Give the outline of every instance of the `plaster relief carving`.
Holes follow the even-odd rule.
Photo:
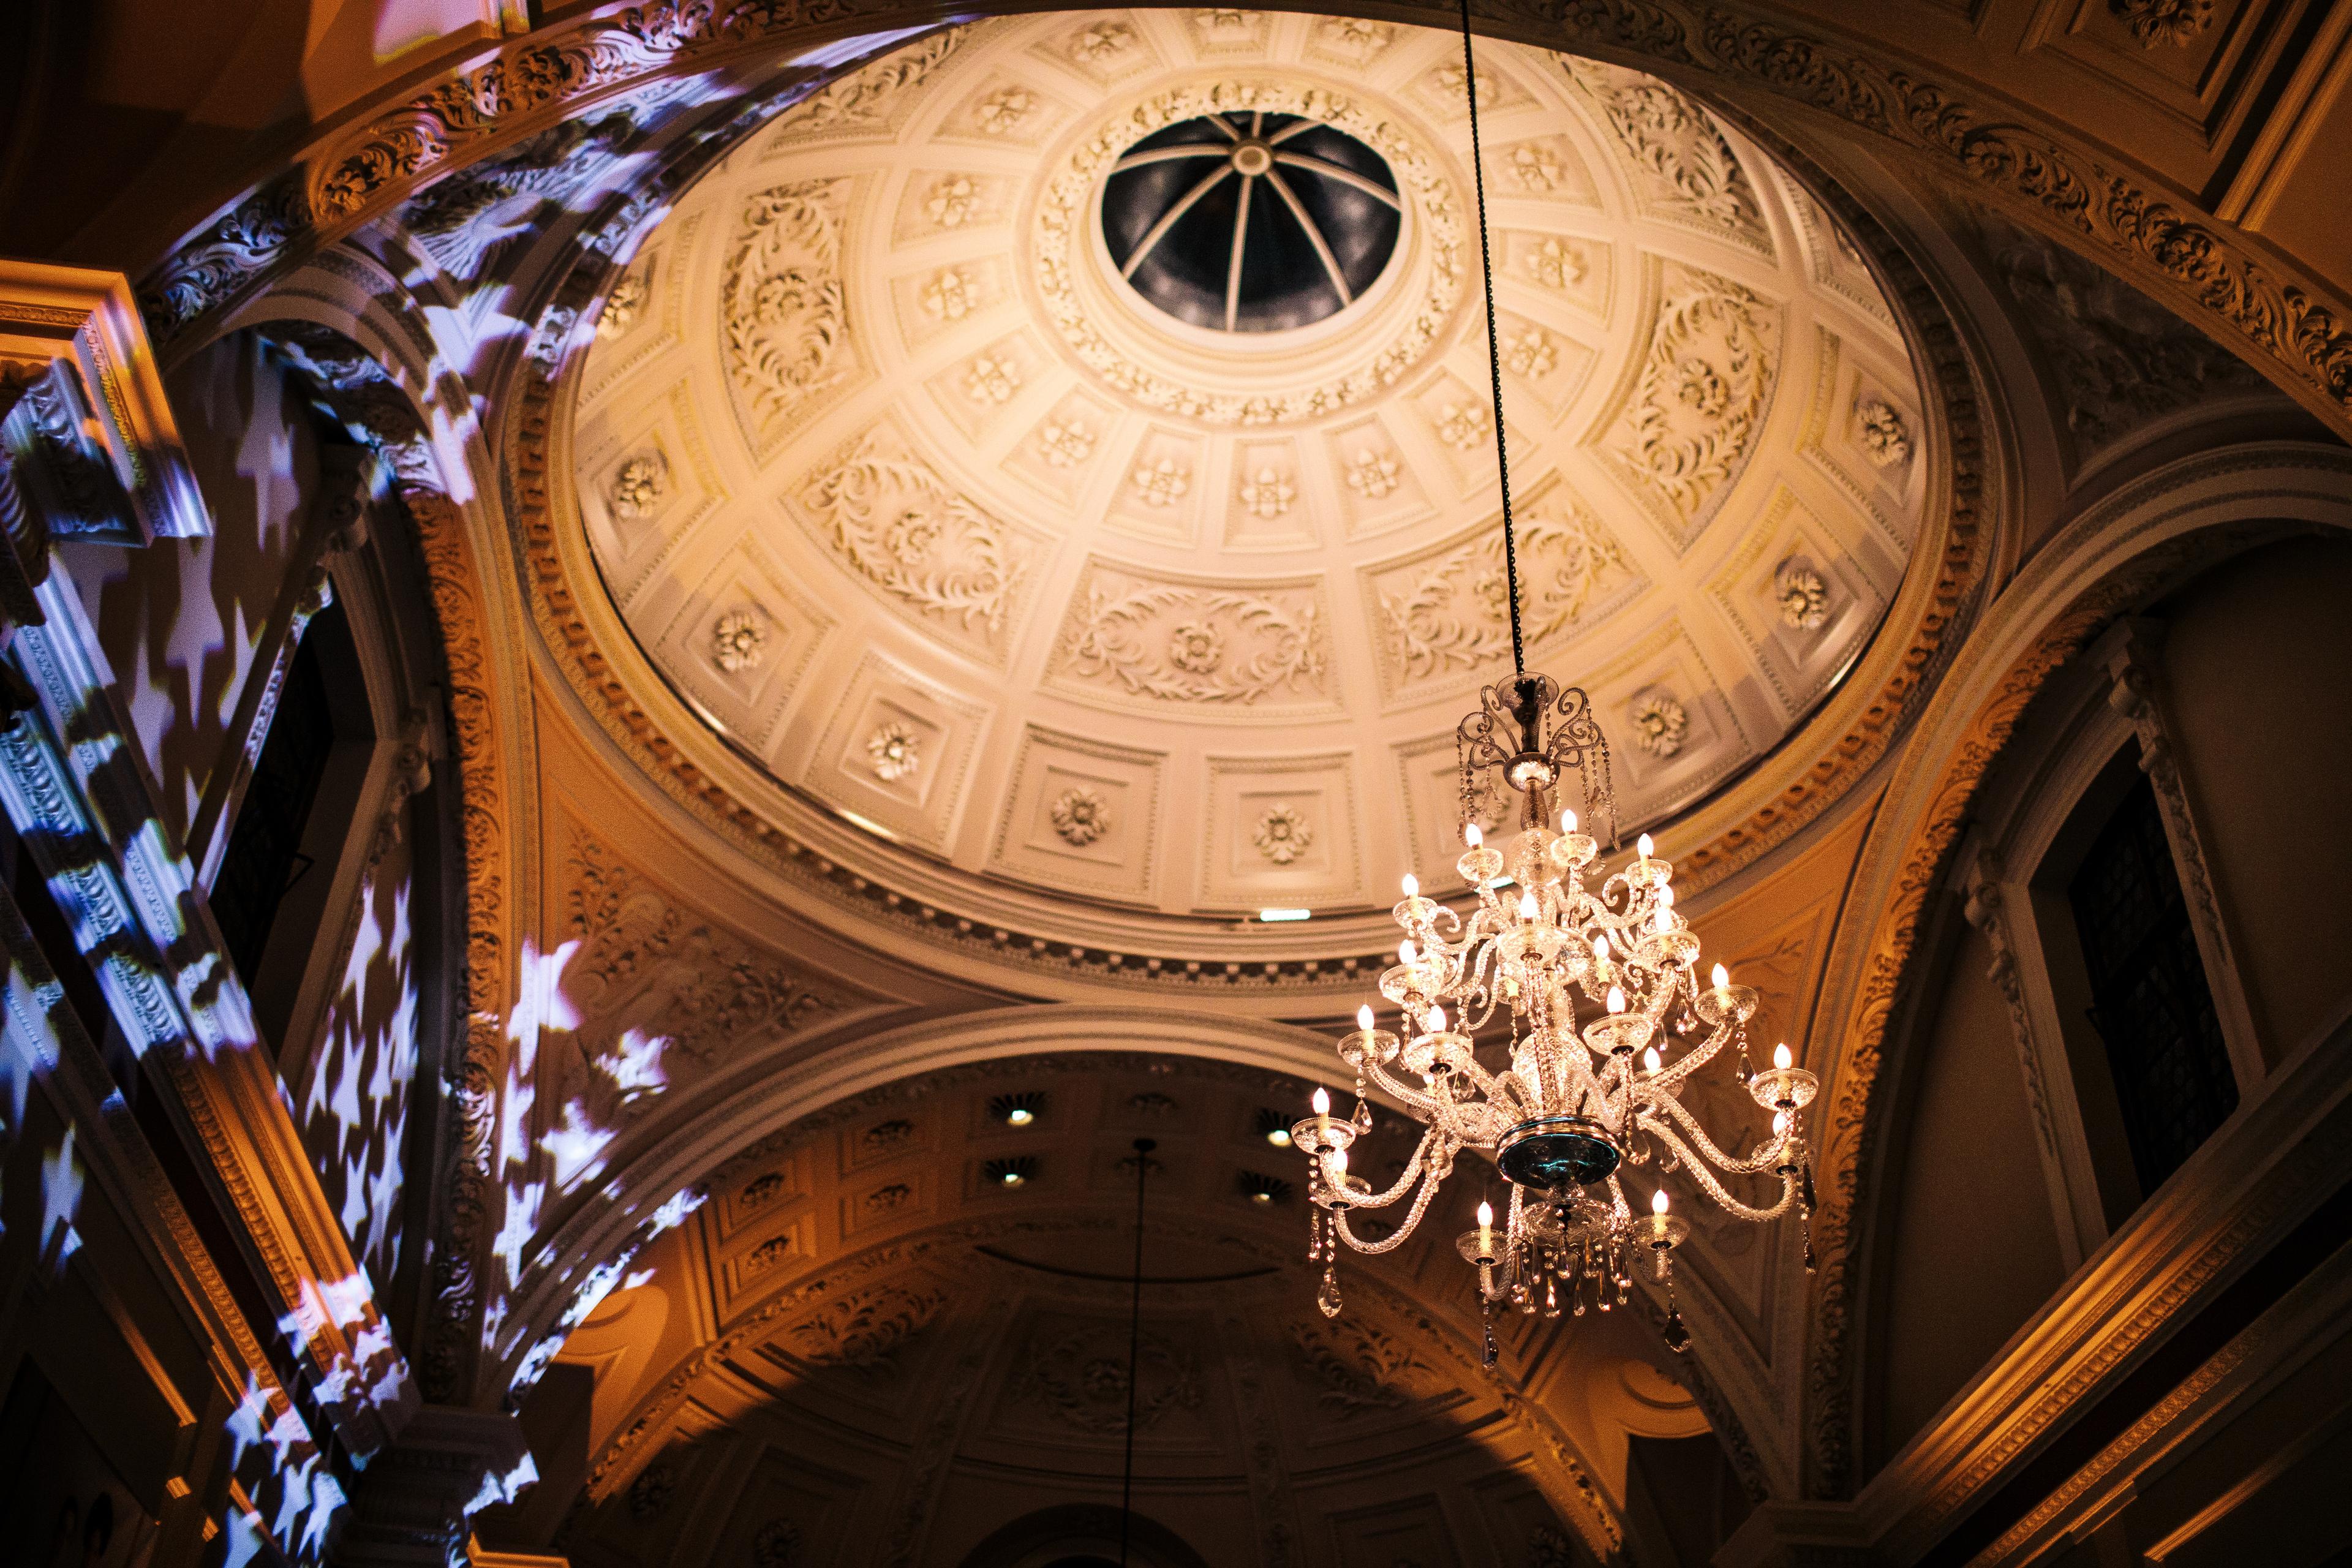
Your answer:
[[[740,1048],[771,1033],[788,1034],[845,1006],[848,1000],[709,921],[699,921],[614,858],[595,838],[575,831],[566,860],[572,887],[565,902],[570,935],[581,944],[562,984],[581,1021],[578,1033],[593,1053],[618,1060],[630,1036],[657,1041],[698,1067],[711,1064],[722,1048]]]
[[[781,117],[773,141],[778,142],[885,127],[893,107],[906,101],[905,95],[922,84],[964,43],[969,28],[954,26],[870,64],[817,91]]]
[[[1089,1436],[1107,1436],[1126,1429],[1129,1408],[1129,1345],[1125,1329],[1104,1324],[1080,1329],[1052,1342],[1033,1341],[1013,1371],[1010,1390],[1017,1400],[1042,1405],[1065,1425]],[[1133,1419],[1135,1431],[1147,1431],[1175,1412],[1197,1408],[1204,1395],[1197,1364],[1161,1336],[1146,1331],[1139,1342]]]
[[[1476,536],[1444,552],[1372,579],[1397,685],[1418,682],[1499,661],[1510,653],[1507,583],[1501,538],[1494,530],[1481,530]],[[1596,605],[1602,592],[1631,581],[1633,573],[1621,546],[1589,512],[1548,504],[1517,523],[1526,640],[1534,646],[1574,625]]]
[[[614,336],[624,332],[635,323],[649,298],[649,287],[643,274],[632,271],[616,280],[600,310],[596,328],[600,336]]]
[[[1172,507],[1190,490],[1190,469],[1171,458],[1163,457],[1153,462],[1139,464],[1130,476],[1130,481],[1145,504],[1154,508]]]
[[[1510,149],[1505,165],[1519,187],[1531,192],[1549,193],[1560,184],[1566,171],[1554,151],[1539,142],[1521,142]]]
[[[1356,60],[1367,60],[1386,49],[1394,37],[1394,29],[1390,24],[1359,18],[1325,18],[1318,24],[1318,40],[1325,48]]]
[[[1265,520],[1276,519],[1288,512],[1297,495],[1297,489],[1288,477],[1271,467],[1261,467],[1243,482],[1239,489],[1238,498],[1243,508],[1252,515]]]
[[[1286,692],[1326,698],[1328,657],[1318,605],[1311,589],[1276,586],[1224,588],[1143,579],[1097,566],[1072,606],[1052,666],[1056,675],[1156,702],[1250,705]]]
[[[1590,263],[1582,246],[1548,237],[1526,254],[1526,266],[1530,276],[1548,288],[1565,290],[1580,284],[1588,274]]]
[[[1049,421],[1040,427],[1037,439],[1042,456],[1050,466],[1059,468],[1072,468],[1084,461],[1092,452],[1096,438],[1094,433],[1079,420],[1072,419],[1066,421]]]
[[[739,1268],[738,1277],[740,1281],[748,1282],[772,1271],[792,1258],[797,1250],[793,1237],[787,1233],[764,1241],[747,1254]]]
[[[1138,47],[1138,39],[1133,28],[1124,22],[1106,20],[1092,23],[1072,37],[1068,46],[1070,58],[1084,64],[1103,64],[1125,55]]]
[[[1315,841],[1316,834],[1301,811],[1286,802],[1275,804],[1259,817],[1253,830],[1253,841],[1262,857],[1277,866],[1288,866],[1309,849]]]
[[[1486,404],[1472,402],[1457,403],[1451,402],[1444,404],[1435,427],[1439,438],[1460,451],[1471,451],[1485,444],[1491,435],[1493,426],[1490,410]]]
[[[992,647],[1001,638],[1027,568],[1027,549],[1007,527],[946,486],[921,460],[888,451],[871,431],[842,450],[803,487],[800,504],[839,559],[889,598],[927,622],[950,627]]]
[[[1096,789],[1075,785],[1063,791],[1053,802],[1048,815],[1056,835],[1075,848],[1088,847],[1103,837],[1114,824],[1108,803]]]
[[[984,135],[1003,136],[1018,129],[1034,110],[1038,101],[1034,94],[1020,87],[1006,87],[993,90],[982,99],[974,110],[974,124]]]
[[[1777,578],[1776,589],[1782,623],[1793,630],[1811,631],[1819,629],[1827,620],[1828,586],[1820,574],[1810,567],[1792,561],[1783,565]]]
[[[782,1173],[771,1171],[752,1179],[738,1193],[737,1205],[739,1211],[748,1214],[765,1206],[784,1194],[787,1184]]]
[[[1686,543],[1707,502],[1733,479],[1746,457],[1767,410],[1778,369],[1776,314],[1758,296],[1741,285],[1681,264],[1668,264],[1663,280],[1665,289],[1642,374],[1632,401],[1610,438],[1609,449],[1672,507]]]
[[[960,321],[980,304],[979,281],[958,268],[947,268],[933,275],[922,287],[919,297],[923,309],[935,319],[946,321]]]
[[[895,782],[914,773],[921,764],[920,739],[911,726],[900,721],[891,721],[877,729],[866,740],[865,746],[874,775],[884,782]]]
[[[1008,359],[982,354],[972,361],[964,378],[965,390],[973,402],[983,405],[1001,405],[1009,401],[1019,389],[1022,380],[1017,365]]]
[[[860,1136],[860,1142],[868,1153],[877,1154],[887,1152],[905,1145],[913,1136],[915,1130],[913,1123],[903,1119],[892,1118],[867,1128]]]
[[[722,670],[731,674],[746,673],[757,668],[763,658],[768,634],[762,621],[749,611],[732,611],[719,616],[712,631],[713,657]]]
[[[839,1367],[874,1376],[900,1371],[900,1357],[908,1346],[936,1322],[948,1300],[943,1291],[891,1282],[864,1288],[828,1303],[793,1327],[784,1336],[787,1348],[801,1360],[821,1366]],[[905,1193],[909,1189],[899,1186],[879,1189]]]
[[[2145,424],[2214,396],[2255,392],[2265,384],[2242,362],[2107,272],[2035,234],[1987,216],[1979,220],[1998,272],[2025,317],[2022,324],[2053,370],[2065,404],[2064,418],[2087,452]]]
[[[1437,1373],[1412,1347],[1363,1318],[1354,1316],[1328,1321],[1300,1321],[1289,1324],[1288,1336],[1298,1368],[1315,1387],[1317,1403],[1328,1415],[1345,1418],[1370,1411],[1399,1409],[1413,1397],[1407,1385],[1416,1376],[1435,1376]]]
[[[1538,327],[1528,326],[1515,333],[1503,347],[1502,359],[1505,366],[1515,374],[1530,378],[1540,377],[1549,373],[1557,362],[1556,346],[1549,335]]]
[[[798,1568],[802,1561],[803,1538],[798,1528],[787,1520],[770,1520],[756,1532],[751,1544],[751,1555],[754,1568]]]
[[[892,1183],[877,1189],[868,1194],[864,1201],[864,1206],[869,1214],[881,1214],[892,1212],[905,1205],[913,1196],[913,1188],[906,1183]]]
[[[2212,0],[2109,0],[2109,9],[2125,23],[2142,47],[2151,49],[2167,44],[2185,47],[2211,25]]]
[[[845,178],[791,183],[758,193],[747,200],[723,278],[722,325],[729,370],[746,394],[762,425],[780,420],[841,379],[834,361],[847,339],[845,292],[840,271],[841,224],[851,182]]]
[[[967,174],[950,174],[939,177],[931,184],[923,201],[922,212],[935,228],[945,230],[958,228],[980,216],[984,205],[983,194],[979,183]]]
[[[593,120],[569,121],[525,139],[505,155],[462,171],[428,188],[402,209],[405,226],[439,267],[455,279],[478,278],[499,254],[530,234],[604,174],[616,152],[636,131],[635,114],[625,108]]]
[[[631,1517],[641,1521],[656,1519],[666,1512],[676,1490],[677,1479],[675,1470],[666,1463],[656,1463],[641,1473],[632,1484],[628,1495],[628,1505]]]
[[[1622,68],[1567,57],[1568,74],[1594,96],[1643,177],[1643,199],[1654,209],[1692,221],[1771,255],[1770,237],[1755,188],[1715,120],[1684,94],[1661,81]]]
[[[1689,716],[1683,703],[1669,693],[1654,691],[1637,696],[1630,710],[1633,742],[1643,751],[1660,759],[1671,758],[1682,750],[1689,732]]]
[[[667,487],[667,464],[658,452],[630,458],[616,470],[607,495],[612,512],[620,517],[639,518],[652,515]]]
[[[1863,447],[1872,464],[1881,468],[1895,467],[1908,460],[1914,447],[1906,420],[1900,411],[1880,398],[1865,397],[1857,402],[1855,408]]]
[[[1393,453],[1364,447],[1359,449],[1347,465],[1345,478],[1349,487],[1368,500],[1381,500],[1394,492],[1402,484],[1401,467]]]

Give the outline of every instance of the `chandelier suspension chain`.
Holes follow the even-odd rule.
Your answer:
[[[1481,258],[1504,541],[1515,677],[1524,679],[1527,673],[1508,474],[1498,342],[1478,121],[1477,89],[1469,0],[1461,0],[1463,47]]]
[[[1133,1145],[1137,1168],[1137,1209],[1130,1318],[1130,1342],[1128,1371],[1120,1521],[1119,1568],[1127,1568],[1129,1559],[1138,1384],[1139,1373],[1140,1310],[1144,1244],[1145,1194],[1150,1154],[1156,1148],[1156,1140],[1138,1137]]]

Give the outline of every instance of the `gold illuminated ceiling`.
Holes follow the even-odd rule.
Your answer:
[[[586,536],[624,621],[670,684],[788,790],[1001,889],[1021,884],[1167,914],[1374,904],[1402,871],[1450,863],[1456,820],[1453,728],[1475,687],[1507,669],[1495,472],[1457,38],[1387,24],[1218,10],[1056,15],[982,25],[917,42],[793,110],[685,196],[615,288],[580,386],[572,448]],[[1903,340],[1866,268],[1815,205],[1759,150],[1651,78],[1528,48],[1490,44],[1479,67],[1510,447],[1536,665],[1590,689],[1613,742],[1627,826],[1667,820],[1773,752],[1853,664],[1898,591],[1924,503],[1923,414]],[[1299,115],[1344,131],[1389,164],[1404,213],[1393,261],[1339,314],[1289,331],[1221,333],[1173,321],[1120,280],[1099,228],[1104,175],[1132,144],[1173,123],[1210,113]]]

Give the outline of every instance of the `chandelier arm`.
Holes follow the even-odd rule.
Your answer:
[[[1722,1208],[1736,1217],[1757,1223],[1769,1221],[1787,1212],[1793,1205],[1798,1184],[1793,1173],[1782,1175],[1782,1192],[1778,1201],[1769,1208],[1756,1208],[1735,1198],[1705,1163],[1692,1159],[1668,1128],[1653,1122],[1649,1130],[1682,1154],[1682,1163],[1700,1186]]]
[[[1393,1250],[1408,1239],[1417,1226],[1439,1184],[1436,1167],[1433,1165],[1415,1196],[1413,1203],[1396,1230],[1387,1238],[1374,1243],[1357,1237],[1349,1225],[1347,1206],[1343,1206],[1334,1211],[1335,1229],[1351,1249],[1366,1255],[1376,1255]]]
[[[1785,1152],[1786,1137],[1779,1137],[1745,1161],[1728,1154],[1714,1142],[1692,1112],[1673,1097],[1659,1097],[1647,1102],[1652,1109],[1664,1107],[1673,1121],[1715,1167],[1731,1173],[1750,1174],[1774,1168],[1774,1163]],[[1653,1119],[1645,1113],[1641,1119],[1645,1125],[1651,1123]]]
[[[1384,1209],[1401,1200],[1427,1169],[1434,1169],[1433,1164],[1424,1165],[1425,1157],[1432,1143],[1444,1135],[1433,1127],[1426,1132],[1412,1154],[1397,1182],[1384,1193],[1351,1195],[1345,1206],[1360,1209]]]
[[[1405,1105],[1408,1110],[1424,1121],[1439,1113],[1441,1103],[1423,1090],[1414,1089],[1389,1074],[1384,1066],[1367,1057],[1363,1063],[1369,1081]]]
[[[1717,1026],[1708,1038],[1690,1049],[1681,1058],[1647,1080],[1651,1087],[1670,1091],[1685,1081],[1716,1057],[1736,1037],[1733,1027],[1727,1024]]]

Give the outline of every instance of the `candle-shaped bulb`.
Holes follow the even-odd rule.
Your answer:
[[[1523,893],[1518,905],[1518,918],[1523,921],[1533,922],[1538,918],[1539,909],[1534,894],[1530,891]]]
[[[1675,896],[1673,889],[1669,886],[1663,886],[1658,889],[1657,903],[1661,909],[1670,909],[1674,905]]]
[[[1571,808],[1563,807],[1561,811],[1561,832],[1566,833],[1572,833],[1576,831],[1579,820],[1575,812]]]
[[[1776,1045],[1773,1055],[1774,1068],[1780,1070],[1786,1070],[1793,1067],[1793,1058],[1790,1047],[1785,1042]]]
[[[1465,839],[1467,845],[1474,849],[1481,847],[1483,842],[1483,831],[1476,823],[1470,823],[1465,825],[1464,831]]]
[[[1610,950],[1606,933],[1594,936],[1592,942],[1592,950],[1595,959],[1606,963]]]
[[[1654,847],[1652,837],[1645,833],[1641,835],[1637,842],[1637,852],[1641,858],[1646,859],[1651,858]]]
[[[1626,999],[1622,987],[1612,985],[1607,994],[1606,1004],[1608,1012],[1613,1015],[1624,1013],[1626,1006]]]
[[[1491,1204],[1482,1199],[1477,1207],[1477,1222],[1482,1231],[1490,1228],[1493,1222],[1494,1213]]]
[[[1445,1027],[1445,1016],[1441,1006],[1433,1006],[1425,1016],[1424,1026],[1426,1032],[1433,1034],[1443,1031]]]
[[[1670,907],[1662,903],[1655,911],[1653,922],[1654,930],[1662,933],[1668,932],[1674,930],[1674,918]]]
[[[1727,969],[1719,963],[1714,965],[1712,971],[1712,981],[1714,987],[1719,990],[1727,988],[1730,983]]]
[[[1328,1114],[1331,1103],[1328,1090],[1318,1086],[1313,1092],[1310,1101],[1314,1113],[1319,1116]]]
[[[1413,964],[1417,960],[1417,952],[1413,943],[1409,938],[1401,941],[1398,950],[1398,956],[1401,963],[1408,965]]]
[[[1418,879],[1411,873],[1406,873],[1402,879],[1402,888],[1404,898],[1410,899],[1417,897],[1419,893]]]
[[[1659,1072],[1662,1068],[1662,1058],[1657,1047],[1654,1046],[1645,1050],[1643,1059],[1644,1069],[1653,1074]]]
[[[1360,1006],[1357,1015],[1358,1028],[1361,1032],[1369,1033],[1374,1028],[1374,1015],[1371,1008],[1368,1005]]]
[[[1662,1186],[1654,1193],[1651,1207],[1654,1215],[1664,1215],[1668,1212],[1670,1200],[1666,1190]]]
[[[1348,1165],[1348,1154],[1346,1149],[1342,1148],[1332,1151],[1328,1157],[1328,1165],[1334,1174],[1344,1174]]]

